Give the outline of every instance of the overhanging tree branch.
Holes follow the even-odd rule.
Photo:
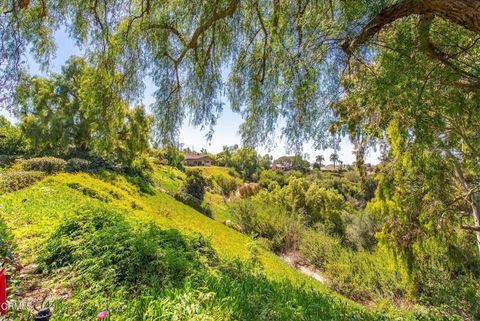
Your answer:
[[[189,42],[185,46],[180,55],[176,60],[179,65],[186,54],[190,49],[194,49],[198,47],[198,41],[199,37],[203,34],[218,21],[226,18],[234,14],[240,4],[240,0],[232,0],[228,7],[218,12],[211,17],[204,23],[197,28],[194,32]]]
[[[429,57],[438,61],[453,72],[464,79],[460,80],[460,87],[465,87],[466,83],[469,86],[467,87],[476,88],[480,87],[480,80],[478,76],[467,71],[462,69],[456,65],[450,60],[450,56],[438,48],[433,42],[430,36],[430,31],[434,16],[429,14],[430,15],[424,15],[420,18],[418,30],[419,30],[419,39],[423,50]]]
[[[348,54],[350,54],[388,25],[400,19],[413,15],[431,15],[440,17],[476,33],[480,33],[480,1],[476,0],[404,0],[396,4],[382,10],[368,23],[363,27],[360,33],[351,41],[347,40],[342,45],[343,50]]]

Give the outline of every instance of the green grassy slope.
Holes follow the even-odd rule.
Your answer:
[[[182,180],[184,179],[185,175],[181,170],[167,166],[159,166],[154,173],[154,180],[158,187],[170,193],[174,193],[178,192],[182,184]],[[228,207],[225,203],[221,195],[208,192],[205,193],[205,201],[212,210],[213,218],[221,223],[232,219]],[[209,167],[186,167],[189,169],[199,169],[205,177],[219,176],[223,176],[235,179],[239,185],[242,183],[241,179],[231,175],[226,167],[211,166]]]
[[[249,247],[251,240],[246,236],[222,224],[203,215],[162,192],[158,192],[153,195],[143,195],[121,176],[109,176],[107,181],[85,174],[60,174],[48,178],[28,188],[12,193],[0,196],[0,216],[7,224],[18,246],[16,251],[22,265],[28,265],[35,262],[36,254],[42,244],[65,219],[74,215],[75,211],[85,205],[100,204],[107,204],[113,208],[121,208],[127,212],[127,219],[133,222],[151,222],[163,228],[174,228],[185,234],[200,233],[210,238],[213,246],[223,258],[239,258],[245,262],[250,256]],[[357,320],[366,320],[364,315],[371,315],[364,308],[336,294],[318,282],[300,273],[286,264],[274,254],[264,249],[259,249],[259,257],[264,267],[264,274],[273,281],[288,279],[299,289],[310,291],[325,302],[329,302],[329,307],[318,308],[333,310],[338,314],[338,320],[346,320],[348,315],[356,314],[363,316]],[[155,174],[157,181],[163,181],[162,187],[173,192],[178,188],[182,176],[174,170],[161,168]],[[305,319],[300,314],[298,320]],[[165,175],[172,179],[164,179]]]

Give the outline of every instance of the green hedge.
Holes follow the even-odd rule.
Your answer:
[[[0,155],[0,168],[9,167],[13,164],[14,164],[18,156],[12,155],[2,155],[4,154]]]
[[[36,171],[7,171],[0,174],[0,194],[12,192],[29,186],[38,181],[42,179],[46,175],[42,172]]]
[[[41,157],[37,158],[33,158],[25,160],[18,161],[18,166],[22,169],[26,171],[38,171],[45,172],[51,174],[64,171],[66,167],[67,163],[65,160],[59,158],[51,157]]]

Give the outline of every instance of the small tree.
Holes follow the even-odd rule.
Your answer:
[[[227,197],[233,192],[237,189],[238,185],[237,181],[233,178],[228,177],[223,175],[218,175],[214,178],[217,184],[220,189],[221,194],[225,197]]]
[[[20,154],[24,153],[28,151],[28,143],[25,138],[20,129],[9,122],[6,117],[0,115],[0,154],[7,155],[13,155]]]
[[[203,201],[205,192],[206,181],[202,174],[199,170],[188,170],[186,174],[186,178],[183,184],[180,192],[183,193],[188,194],[192,196],[201,201]]]
[[[184,154],[173,145],[169,145],[165,147],[159,152],[159,153],[158,157],[163,160],[166,160],[167,164],[174,167],[181,168],[182,166],[181,162],[184,160]]]

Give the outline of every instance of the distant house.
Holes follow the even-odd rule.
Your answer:
[[[210,166],[215,164],[215,160],[211,157],[206,154],[198,154],[188,153],[184,155],[184,159],[182,162],[183,165],[190,166]]]
[[[293,162],[288,160],[285,160],[281,161],[274,161],[271,166],[272,170],[276,170],[287,171],[291,170],[293,167]]]

